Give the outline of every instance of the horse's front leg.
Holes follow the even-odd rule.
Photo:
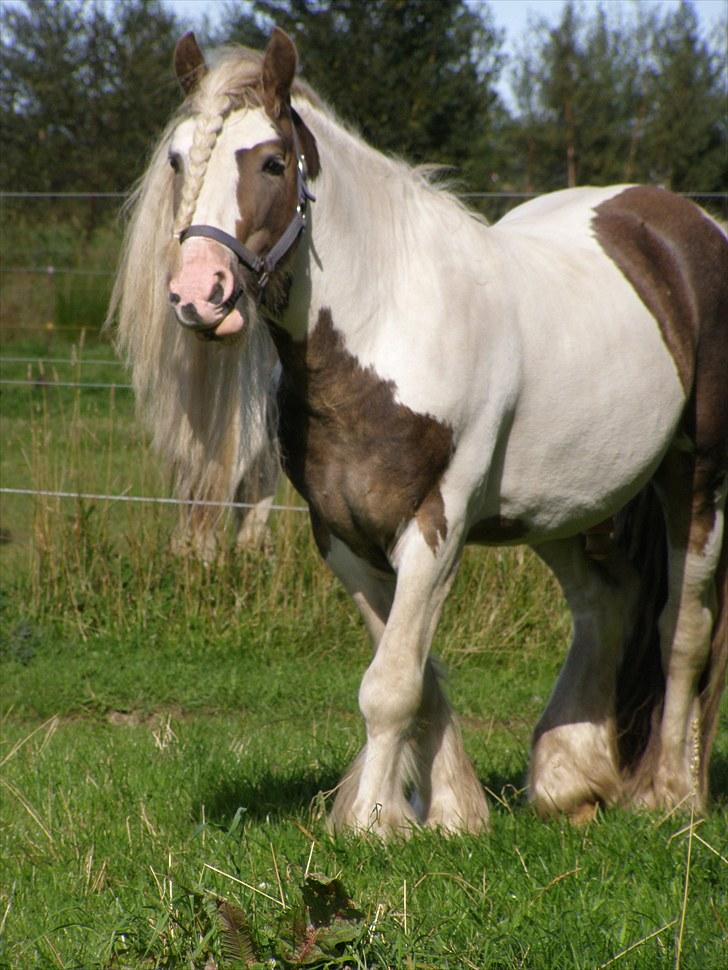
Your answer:
[[[235,494],[235,501],[244,507],[236,508],[236,545],[239,549],[252,548],[264,548],[270,541],[268,521],[280,474],[280,466],[275,448],[270,444],[261,449],[260,453],[238,482]]]
[[[366,746],[362,755],[357,790],[351,804],[347,824],[355,829],[384,835],[394,832],[404,832],[420,820],[406,796],[406,787],[414,778],[416,771],[412,753],[425,692],[426,668],[431,642],[460,556],[457,542],[443,543],[435,552],[425,541],[416,523],[412,523],[401,538],[397,551],[397,581],[391,609],[374,657],[363,678],[359,693],[359,703],[366,725]]]
[[[406,831],[415,823],[429,819],[429,811],[433,801],[432,780],[438,781],[431,733],[447,734],[451,723],[450,713],[427,657],[444,601],[452,583],[460,553],[460,539],[454,531],[434,551],[422,536],[417,522],[412,522],[400,539],[396,551],[397,579],[389,611],[380,586],[378,605],[370,587],[363,614],[378,649],[361,683],[359,701],[367,729],[367,744],[343,783],[331,818],[335,828],[349,827],[381,834]],[[424,768],[425,783],[415,802],[421,813],[407,800],[407,786],[422,780]],[[346,586],[354,593],[352,578],[343,577]]]
[[[488,808],[482,789],[464,750],[460,731],[441,684],[441,678],[436,662],[430,656],[425,663],[421,701],[407,745],[401,756],[404,767],[402,785],[412,785],[409,804],[402,809],[408,819],[450,831],[478,831],[488,823]],[[395,593],[396,575],[376,569],[358,557],[340,540],[327,535],[322,550],[328,564],[341,581],[360,610],[376,653],[388,622]],[[332,829],[339,830],[356,825],[353,808],[359,796],[362,772],[367,759],[366,746],[356,758],[337,787],[337,793],[330,819]],[[322,527],[316,524],[320,536]]]

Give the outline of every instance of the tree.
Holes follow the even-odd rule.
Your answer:
[[[556,27],[550,27],[542,18],[531,23],[531,31],[542,38],[516,57],[514,83],[518,115],[510,134],[521,163],[521,176],[529,188],[543,190],[578,184],[605,184],[632,180],[662,182],[676,190],[718,191],[726,186],[727,140],[725,122],[725,95],[722,90],[720,71],[723,59],[699,33],[695,10],[684,0],[676,11],[639,8],[637,21],[616,19],[609,4],[586,8],[569,0]]]
[[[23,6],[3,6],[0,12],[0,112],[4,149],[0,156],[0,185],[6,190],[81,191],[124,191],[142,171],[150,143],[180,98],[171,73],[171,53],[180,30],[175,19],[155,0],[130,0],[112,9],[118,19],[110,19],[106,6],[98,0],[27,0]]]
[[[531,25],[533,32],[541,34],[543,40],[517,56],[515,68],[515,93],[521,116],[514,137],[527,145],[527,179],[530,188],[545,189],[590,182],[605,184],[625,179],[639,101],[639,53],[632,33],[621,24],[610,24],[605,8],[599,6],[590,18],[570,0],[564,7],[560,23],[552,29],[541,19]]]
[[[495,29],[487,6],[478,15],[460,0],[257,0],[251,5],[230,5],[222,31],[223,38],[261,46],[274,22],[290,33],[297,42],[305,79],[376,147],[419,163],[436,163],[451,167],[474,188],[483,183],[487,163],[475,146],[483,147],[484,138],[502,110],[494,86],[502,67],[501,37]]]
[[[668,12],[657,28],[652,31],[651,44],[652,58],[646,70],[645,85],[645,102],[650,105],[642,146],[641,160],[644,176],[679,191],[725,191],[728,186],[728,161],[727,92],[724,84],[725,54],[713,49],[700,35],[695,8],[689,3],[683,1],[676,10]]]

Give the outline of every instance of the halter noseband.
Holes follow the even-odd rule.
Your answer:
[[[296,156],[297,174],[297,193],[298,199],[295,213],[284,232],[268,253],[262,256],[255,253],[233,236],[214,226],[203,224],[195,224],[182,231],[178,236],[180,244],[190,237],[202,237],[211,239],[221,244],[233,252],[241,263],[258,276],[258,301],[260,301],[271,274],[279,263],[292,247],[305,227],[307,219],[307,205],[309,201],[315,201],[315,197],[308,187],[306,179],[306,163],[294,123],[292,129],[294,151]],[[244,289],[240,285],[223,305],[231,310]]]

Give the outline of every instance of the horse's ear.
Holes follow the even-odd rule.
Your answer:
[[[262,70],[263,100],[266,111],[272,120],[277,121],[290,102],[290,92],[295,76],[298,58],[294,43],[284,31],[276,27],[273,31],[264,55]]]
[[[174,67],[176,76],[185,94],[188,95],[197,85],[207,71],[204,57],[193,32],[187,32],[177,43],[174,55]]]

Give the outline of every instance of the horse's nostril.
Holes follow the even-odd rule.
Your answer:
[[[171,304],[176,305],[180,303],[181,298],[179,294],[172,292],[169,295],[169,299]]]
[[[182,318],[180,316],[180,322],[186,326],[197,327],[205,324],[193,303],[187,303],[181,307]]]

